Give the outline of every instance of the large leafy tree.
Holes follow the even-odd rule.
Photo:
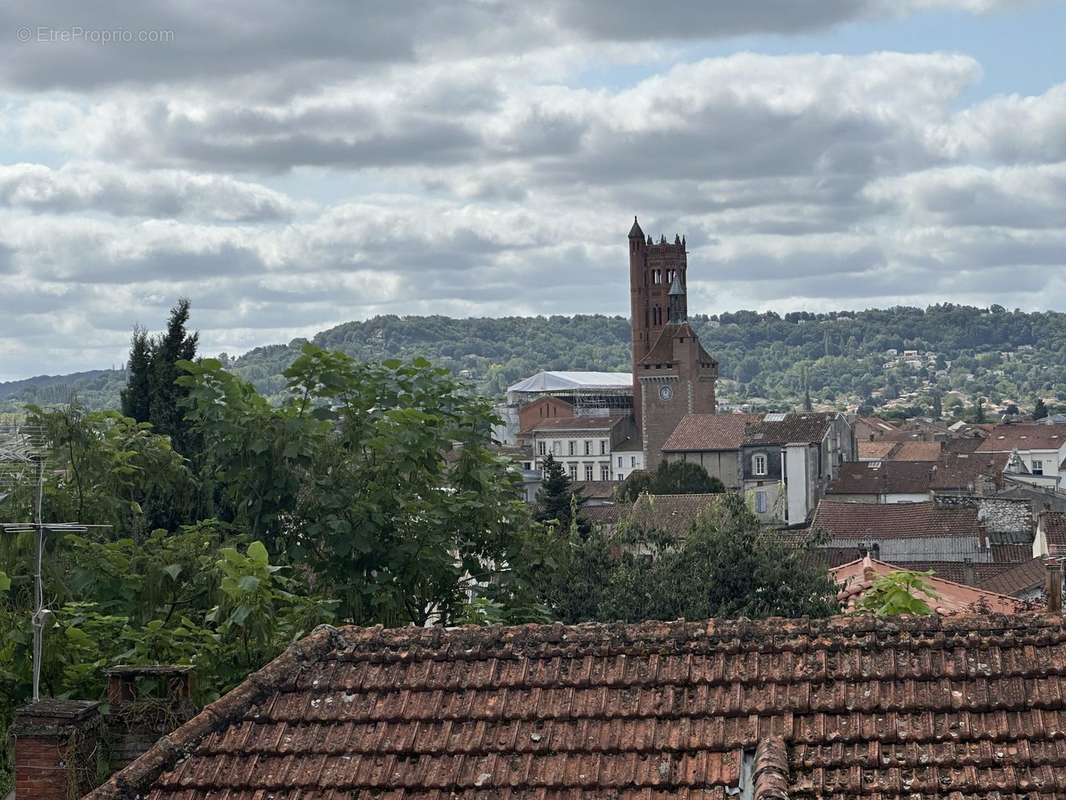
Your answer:
[[[636,471],[627,477],[619,491],[619,498],[633,503],[642,494],[662,495],[667,494],[699,494],[725,492],[725,485],[717,478],[711,477],[701,465],[691,462],[668,462],[664,460],[660,462],[655,472]]]
[[[546,587],[545,601],[567,622],[689,618],[699,619],[717,616],[826,616],[837,609],[835,585],[813,554],[814,539],[796,544],[786,543],[772,531],[764,530],[738,495],[727,495],[704,514],[681,541],[656,531],[629,527],[615,534],[598,532],[588,539],[573,542],[566,564]]]
[[[446,371],[420,359],[368,364],[308,344],[286,373],[289,386],[288,400],[275,408],[212,360],[181,364],[190,373],[179,382],[188,392],[189,418],[206,445],[208,471],[214,475],[228,515],[265,539],[271,552],[306,563],[341,604],[341,615],[360,623],[446,623],[460,617],[472,591],[488,592],[509,603],[524,592],[518,579],[532,522],[508,465],[487,447],[494,418],[488,401],[476,397]]]

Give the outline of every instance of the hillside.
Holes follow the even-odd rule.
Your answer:
[[[865,401],[901,410],[930,407],[934,394],[940,394],[945,409],[979,395],[994,403],[1014,401],[1025,407],[1038,393],[1050,401],[1066,399],[1066,314],[1009,312],[997,306],[986,309],[941,304],[927,309],[903,308],[822,314],[800,312],[783,315],[745,311],[691,318],[707,348],[721,360],[721,399],[727,403],[753,399],[765,407],[789,407],[802,399],[805,377],[815,403],[839,406]],[[497,397],[509,384],[542,369],[628,370],[629,327],[626,318],[597,316],[466,319],[385,316],[341,325],[314,336],[315,343],[367,360],[420,355],[467,377],[484,393]],[[104,370],[0,384],[0,404],[61,402],[73,389],[87,406],[115,407],[123,373]],[[226,363],[268,396],[277,396],[285,389],[282,373],[304,343],[299,339],[288,344],[258,348]]]

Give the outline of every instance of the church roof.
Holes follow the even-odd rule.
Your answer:
[[[644,234],[637,221],[637,217],[634,215],[634,222],[628,234],[629,238],[644,238]]]
[[[623,389],[632,387],[632,377],[631,373],[583,371],[543,371],[508,387],[508,392],[522,392],[529,393],[574,390]]]
[[[861,614],[819,619],[736,620],[390,629],[322,626],[167,737],[89,796],[95,800],[142,797],[154,800],[286,798],[413,800],[476,800],[503,799],[728,800],[735,797],[780,798],[1052,798],[1066,793],[1063,680],[1066,669],[1066,621],[1061,614],[982,614],[879,619]]]

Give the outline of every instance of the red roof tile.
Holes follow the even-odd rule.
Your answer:
[[[981,583],[982,588],[1008,595],[1017,596],[1025,594],[1043,587],[1045,583],[1046,569],[1042,558],[1030,558],[1003,572],[986,580]]]
[[[625,415],[612,415],[610,416],[588,416],[564,417],[545,419],[530,427],[529,431],[573,431],[596,430],[609,430],[626,419]]]
[[[838,415],[834,412],[807,412],[797,413],[791,412],[784,415],[765,415],[761,421],[751,424],[745,432],[744,445],[763,445],[778,444],[783,445],[800,442],[813,443],[820,443],[834,420]]]
[[[936,536],[971,536],[979,533],[981,528],[976,507],[942,508],[931,502],[880,504],[835,501],[827,498],[818,503],[811,527],[823,530],[838,539],[898,538]]]
[[[661,450],[669,452],[690,451],[738,450],[742,444],[746,427],[762,419],[762,415],[754,414],[693,414],[684,417],[664,444]]]
[[[997,484],[1001,482],[1003,469],[1010,454],[944,453],[939,461],[933,465],[930,488],[934,490],[950,490],[975,491],[981,477],[990,479]]]
[[[1026,604],[1008,596],[951,581],[938,576],[927,578],[925,583],[937,596],[933,598],[923,598],[936,613],[943,614],[972,613],[984,609],[999,613],[1016,613],[1026,610]],[[833,568],[829,573],[841,588],[838,598],[849,608],[853,608],[864,594],[872,588],[877,578],[903,569],[912,570],[912,566],[891,564],[871,558],[864,558]]]
[[[879,619],[864,616],[811,620],[728,621],[425,629],[320,628],[167,738],[92,794],[93,799],[145,797],[154,800],[351,797],[369,800],[592,800],[667,800],[726,799],[746,790],[757,800],[776,798],[1049,798],[1066,794],[1066,623],[1061,615],[986,615]]]
[[[858,451],[858,458],[863,461],[867,461],[888,460],[889,456],[900,446],[899,442],[880,440],[882,441],[860,441],[857,443]]]
[[[1010,423],[995,426],[977,449],[977,452],[1009,452],[1015,449],[1022,451],[1029,450],[1059,450],[1066,441],[1066,424]]]
[[[900,443],[899,447],[890,454],[889,459],[897,461],[906,461],[927,462],[940,460],[943,446],[938,442],[906,441]]]
[[[1066,514],[1059,512],[1045,511],[1040,513],[1038,523],[1045,536],[1049,555],[1056,556],[1066,556]]]
[[[845,462],[838,467],[838,476],[831,482],[827,494],[881,494],[897,493],[915,494],[926,493],[930,490],[931,476],[930,466],[923,462],[897,462],[893,461],[871,462]]]

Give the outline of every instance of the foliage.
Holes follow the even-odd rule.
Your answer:
[[[172,449],[169,438],[153,433],[151,426],[108,411],[87,412],[78,405],[74,405],[47,410],[32,406],[28,410],[28,423],[43,426],[51,455],[45,493],[45,521],[78,521],[110,526],[112,530],[138,537],[157,527],[172,527],[187,518],[195,498],[195,484],[184,459]],[[24,491],[9,502],[14,516],[32,518],[30,496]]]
[[[1048,409],[1042,397],[1037,397],[1034,404],[1034,409],[1032,415],[1032,420],[1040,420],[1046,418],[1049,414]]]
[[[588,532],[588,525],[581,519],[580,510],[585,501],[580,489],[574,488],[562,462],[556,461],[552,455],[548,453],[542,464],[542,487],[537,491],[535,516],[538,521],[553,525],[560,531],[568,531],[575,525],[583,532]]]
[[[691,462],[668,462],[664,460],[660,462],[654,473],[643,471],[636,471],[630,474],[619,489],[619,499],[633,503],[643,493],[654,495],[720,493],[725,491],[725,487],[721,480],[710,476],[701,465]]]
[[[629,527],[613,535],[599,531],[586,539],[572,540],[565,565],[546,588],[546,601],[566,622],[661,619],[701,619],[714,616],[826,616],[836,611],[836,588],[826,571],[810,557],[814,539],[794,545],[784,543],[775,533],[763,530],[738,495],[728,495],[700,518],[681,542],[657,531]]]
[[[488,450],[489,433],[495,420],[488,402],[473,395],[451,375],[421,359],[367,364],[308,344],[287,371],[288,400],[273,408],[247,384],[222,369],[220,361],[183,362],[189,419],[206,444],[205,470],[217,480],[225,518],[249,527],[267,543],[270,552],[307,565],[339,601],[342,616],[360,623],[450,623],[461,613],[470,587],[489,583],[500,596],[514,599],[527,590],[517,584],[515,573],[532,521],[508,464]]]
[[[935,599],[939,596],[925,581],[933,575],[932,571],[923,572],[904,570],[897,570],[878,577],[870,589],[863,593],[856,605],[856,610],[875,614],[879,616],[891,616],[903,614],[926,615],[934,612],[924,598]]]
[[[139,422],[150,422],[156,432],[170,437],[176,450],[190,456],[196,445],[189,437],[187,424],[179,404],[185,393],[176,383],[179,374],[178,361],[195,359],[199,334],[189,334],[186,329],[190,311],[190,301],[182,297],[171,310],[166,333],[151,338],[144,329],[134,329],[127,369],[127,383],[121,394],[121,409],[123,414]]]

